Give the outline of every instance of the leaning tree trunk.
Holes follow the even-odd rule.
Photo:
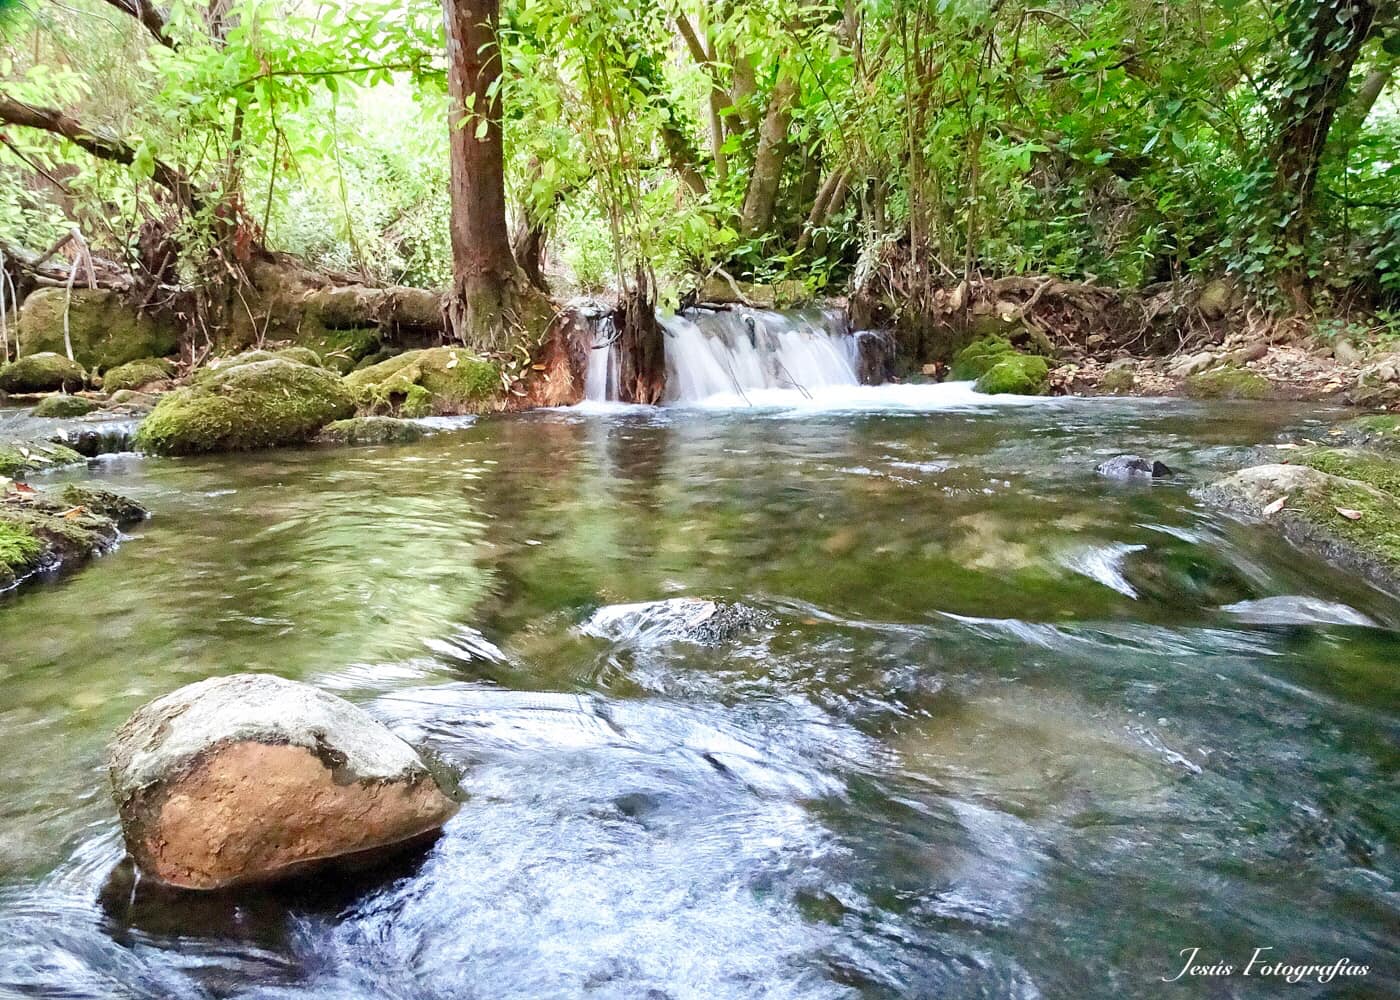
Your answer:
[[[776,205],[786,151],[791,107],[797,96],[797,82],[791,75],[783,75],[777,83],[771,95],[758,138],[758,144],[742,210],[740,230],[746,235],[765,232],[771,225]]]
[[[521,282],[511,249],[506,221],[501,99],[499,85],[501,62],[497,36],[499,0],[443,0],[447,39],[451,173],[450,184],[453,282],[444,304],[449,327],[456,338],[483,352],[503,351],[509,348],[513,291]]]

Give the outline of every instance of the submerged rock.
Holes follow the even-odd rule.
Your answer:
[[[649,644],[684,641],[707,645],[718,645],[731,640],[743,632],[775,627],[778,621],[770,614],[750,606],[689,598],[677,598],[653,602],[611,606],[600,609],[581,627],[585,634],[617,641],[637,641]]]
[[[106,372],[102,380],[102,388],[107,392],[113,394],[127,390],[135,390],[171,379],[175,373],[175,364],[167,359],[159,358],[143,358],[116,367]]]
[[[501,371],[495,364],[479,358],[466,349],[457,347],[440,347],[406,352],[372,366],[354,371],[345,378],[346,383],[355,393],[360,406],[371,413],[413,417],[471,414],[498,409],[502,390]]]
[[[33,393],[66,391],[70,392],[82,389],[87,381],[86,373],[80,365],[59,354],[49,352],[28,355],[0,368],[0,390],[9,393]]]
[[[176,455],[263,448],[308,441],[327,423],[351,416],[355,407],[353,395],[334,372],[273,357],[204,373],[191,384],[165,396],[137,430],[136,447],[159,454]]]
[[[33,491],[9,493],[0,498],[0,591],[11,589],[35,574],[66,570],[112,548],[118,540],[120,526],[143,520],[147,515],[145,508],[112,492],[70,485],[57,495]]]
[[[425,429],[419,424],[409,420],[389,417],[356,417],[346,420],[337,421],[325,426],[316,439],[317,443],[336,445],[370,445],[414,442],[425,436]]]
[[[107,369],[138,359],[168,355],[178,348],[179,332],[174,325],[146,314],[124,301],[119,293],[109,290],[73,289],[70,296],[66,289],[48,288],[35,291],[25,299],[20,311],[18,336],[22,353],[65,350],[64,313],[68,313],[68,337],[78,362],[90,368]]]
[[[50,396],[41,401],[32,412],[33,417],[62,419],[83,416],[100,408],[98,403],[85,397],[59,394]]]
[[[1334,562],[1360,572],[1373,581],[1393,589],[1400,584],[1400,497],[1365,481],[1331,474],[1305,465],[1266,465],[1243,470],[1202,490],[1204,500],[1277,524],[1292,542],[1315,549]]]
[[[1224,606],[1220,610],[1245,624],[1273,626],[1328,625],[1361,626],[1374,627],[1377,623],[1367,616],[1345,605],[1305,596],[1284,595],[1240,602]]]
[[[283,879],[333,859],[352,857],[417,840],[438,829],[460,809],[416,751],[358,707],[310,686],[259,673],[209,679],[180,689],[141,707],[116,734],[109,755],[109,774],[127,848],[143,873],[171,886],[204,890]]]
[[[1166,477],[1173,474],[1173,470],[1160,461],[1151,461],[1136,455],[1121,455],[1098,465],[1095,470],[1098,475],[1117,480],[1147,480]]]

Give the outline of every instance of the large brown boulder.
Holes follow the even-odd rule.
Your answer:
[[[440,828],[460,807],[409,745],[354,705],[309,686],[264,674],[241,674],[192,684],[141,707],[117,733],[110,751],[109,771],[127,848],[144,874],[172,886],[207,890],[285,878],[332,859],[359,856],[420,838]]]

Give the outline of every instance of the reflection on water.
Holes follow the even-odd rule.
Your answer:
[[[826,412],[805,399],[800,410],[560,412],[488,420],[407,446],[174,461],[111,458],[87,472],[137,496],[157,514],[117,551],[77,576],[0,602],[0,993],[78,997],[1157,997],[1180,949],[1198,946],[1238,960],[1262,944],[1293,960],[1369,962],[1371,995],[1400,991],[1398,602],[1192,500],[1192,478],[1232,463],[1303,417],[1268,407],[1086,401],[928,412],[902,404],[876,413]],[[244,669],[307,679],[361,703],[400,733],[462,767],[469,803],[427,852],[353,880],[192,899],[151,891],[124,867],[100,759],[107,736],[141,702],[185,682]],[[716,647],[678,641],[645,603],[675,598],[746,601],[779,621]],[[1184,473],[1165,485],[1118,484],[1093,476],[1094,465],[1120,451],[1149,455]],[[1181,996],[1224,996],[1218,982],[1174,984]]]

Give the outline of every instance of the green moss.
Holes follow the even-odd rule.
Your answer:
[[[478,358],[462,348],[441,347],[408,352],[346,376],[346,383],[353,390],[362,409],[370,413],[387,413],[409,416],[443,415],[481,412],[498,408],[502,391],[500,370],[496,365]]]
[[[98,404],[92,400],[80,396],[62,395],[52,395],[41,401],[32,412],[33,417],[62,419],[82,416],[100,408]]]
[[[137,431],[136,446],[144,451],[173,455],[262,448],[307,441],[327,423],[353,415],[355,396],[335,373],[277,358],[273,358],[207,371],[191,385],[165,396]]]
[[[106,370],[141,358],[166,356],[178,348],[179,330],[174,324],[140,312],[113,290],[74,289],[67,304],[69,335],[77,361],[90,368]],[[39,289],[26,298],[20,312],[19,338],[23,353],[64,351],[64,317],[66,289]]]
[[[197,373],[194,380],[199,381],[238,367],[273,360],[283,360],[315,368],[322,367],[320,357],[313,351],[307,348],[293,346],[272,351],[260,349],[248,351],[229,357],[215,359]]]
[[[1207,399],[1265,399],[1273,396],[1273,385],[1268,379],[1250,370],[1234,365],[1226,365],[1187,377],[1184,387],[1186,394],[1194,398]]]
[[[1400,460],[1362,451],[1335,449],[1316,449],[1298,453],[1296,462],[1329,474],[1362,482],[1400,498]]]
[[[29,393],[80,390],[86,385],[86,374],[81,366],[56,353],[39,353],[23,357],[0,369],[0,391],[12,393]]]
[[[1100,381],[1099,388],[1101,392],[1117,395],[1131,392],[1135,385],[1135,376],[1132,370],[1126,366],[1108,370]]]
[[[319,443],[342,445],[367,445],[410,442],[420,440],[424,435],[424,429],[419,425],[409,421],[388,417],[369,416],[337,421],[325,427],[317,437]]]
[[[9,521],[0,516],[0,590],[11,585],[17,575],[35,564],[43,550],[42,542],[26,525]]]
[[[58,443],[24,442],[13,442],[0,446],[0,475],[6,478],[17,479],[34,472],[42,472],[85,462],[85,458],[75,451]]]
[[[167,359],[157,358],[144,358],[121,365],[108,371],[103,378],[103,389],[109,393],[138,389],[149,384],[170,379],[175,373],[175,364]]]
[[[975,390],[985,394],[1042,395],[1047,387],[1049,367],[1045,358],[1032,355],[1013,354],[1005,355],[976,381]]]
[[[978,379],[1003,359],[1017,353],[1008,339],[999,335],[991,335],[976,340],[961,350],[955,357],[949,371],[949,379],[953,381],[966,381]]]
[[[363,359],[373,355],[381,349],[380,334],[377,327],[359,327],[347,329],[325,330],[318,335],[302,341],[305,345],[319,353],[323,365],[344,374],[354,370]]]
[[[111,491],[68,483],[59,494],[63,503],[70,508],[81,508],[110,519],[120,525],[135,523],[145,520],[150,514],[145,508],[126,497]]]
[[[1400,415],[1386,414],[1375,414],[1343,422],[1330,430],[1329,439],[1338,443],[1350,445],[1362,445],[1379,450],[1400,452]]]

